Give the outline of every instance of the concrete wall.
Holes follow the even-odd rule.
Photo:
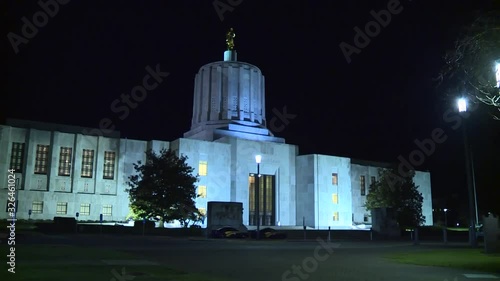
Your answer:
[[[43,214],[32,214],[31,219],[52,219],[56,214],[57,203],[67,202],[67,217],[79,212],[81,203],[91,204],[90,215],[80,217],[80,220],[98,220],[104,205],[112,205],[112,215],[104,219],[117,221],[124,220],[129,213],[128,178],[136,172],[132,165],[138,161],[145,161],[145,151],[150,148],[158,152],[164,148],[173,150],[179,155],[188,155],[187,163],[195,169],[193,174],[199,174],[199,161],[206,161],[208,165],[208,172],[206,176],[200,176],[198,185],[206,186],[207,192],[206,198],[196,198],[196,207],[207,210],[207,202],[212,201],[241,202],[243,207],[243,223],[248,225],[249,207],[249,174],[258,172],[255,155],[263,155],[259,173],[266,175],[274,175],[276,191],[275,204],[275,225],[290,226],[302,225],[302,218],[305,217],[307,226],[318,228],[350,228],[353,221],[363,223],[367,212],[363,206],[367,196],[361,196],[359,179],[359,175],[365,175],[367,195],[372,175],[378,177],[378,166],[372,165],[352,164],[350,158],[322,155],[306,155],[298,156],[298,146],[273,142],[248,140],[230,137],[224,137],[213,142],[182,138],[172,142],[133,140],[84,135],[76,133],[37,130],[32,128],[18,128],[0,125],[0,169],[7,171],[10,165],[12,142],[25,143],[24,165],[21,173],[16,173],[20,189],[19,193],[18,219],[28,218],[28,210],[32,209],[32,201],[44,201]],[[424,198],[423,212],[426,217],[426,225],[432,225],[432,204],[430,180],[430,172],[416,172],[415,181]],[[34,174],[37,144],[50,145],[48,174]],[[93,178],[81,178],[82,149],[90,149],[95,151]],[[59,176],[58,171],[61,147],[72,147],[71,176]],[[116,151],[115,175],[113,179],[103,179],[104,155],[105,151]],[[0,188],[6,192],[0,193],[0,208],[5,208],[7,199],[7,173],[0,173]],[[332,173],[338,174],[338,186],[332,184]],[[333,193],[338,194],[338,204],[333,203]],[[333,221],[333,215],[338,211],[339,221]],[[0,218],[6,218],[7,212],[0,212]]]
[[[341,157],[322,155],[303,155],[297,157],[297,223],[301,225],[304,217],[306,226],[319,229],[334,228],[351,228],[352,224],[351,215],[352,211],[351,200],[352,195],[351,191],[350,164],[350,159]],[[337,184],[332,183],[333,174],[337,174]],[[338,202],[334,203],[333,198],[333,194],[338,195]],[[338,213],[338,220],[334,220],[334,213]]]
[[[19,178],[18,207],[17,218],[22,219],[27,219],[29,210],[33,208],[33,201],[43,202],[43,210],[41,214],[33,213],[30,219],[51,219],[55,216],[73,216],[80,211],[81,204],[90,204],[90,215],[81,214],[78,220],[98,220],[104,205],[111,205],[111,216],[104,216],[104,220],[115,221],[123,221],[129,213],[129,202],[127,190],[128,176],[134,172],[133,164],[140,160],[145,161],[144,152],[147,148],[147,142],[134,140],[110,138],[52,131],[44,131],[33,129],[25,129],[1,126],[0,141],[0,151],[6,151],[0,155],[0,166],[6,170],[10,165],[12,142],[18,142],[25,143],[25,154],[23,171],[15,176]],[[49,160],[47,174],[34,174],[34,170],[36,158],[36,148],[38,144],[49,145]],[[70,176],[59,175],[59,163],[61,147],[70,147],[72,151]],[[82,155],[83,149],[94,150],[94,165],[92,178],[82,178]],[[103,179],[104,151],[111,151],[116,152],[114,179]],[[67,214],[57,214],[57,203],[67,203]],[[5,191],[0,196],[0,208],[4,208],[7,200]],[[0,173],[1,182],[6,182],[5,173]],[[0,218],[6,218],[7,214],[0,211]]]
[[[352,198],[353,222],[356,224],[360,223],[364,223],[371,224],[371,212],[366,210],[364,206],[366,202],[366,196],[369,192],[369,187],[371,183],[372,177],[375,177],[375,180],[378,180],[378,174],[379,168],[374,166],[367,166],[355,164],[351,164],[351,171],[352,193]],[[365,176],[365,196],[361,195],[361,176]],[[367,221],[364,219],[367,218]]]
[[[414,182],[417,187],[418,187],[418,191],[423,195],[422,213],[425,217],[425,221],[424,225],[431,226],[433,225],[432,198],[430,172],[415,171]]]
[[[275,175],[276,192],[275,205],[276,225],[296,225],[295,207],[296,201],[295,189],[296,191],[295,158],[298,152],[297,146],[270,142],[260,142],[226,137],[217,141],[228,144],[231,150],[231,183],[230,202],[243,202],[243,220],[244,224],[249,224],[249,175],[252,173],[257,173],[257,165],[255,161],[255,156],[259,154],[263,157],[260,166],[260,173],[264,175]]]
[[[197,185],[206,187],[206,198],[197,197],[195,201],[197,208],[207,211],[207,201],[230,201],[230,193],[231,187],[230,178],[231,158],[229,145],[222,143],[181,138],[172,142],[171,148],[180,155],[187,156],[187,164],[194,168],[193,175],[199,175],[199,165],[200,161],[207,161],[207,176],[200,175]],[[206,219],[202,225],[206,227]]]
[[[351,175],[353,190],[352,205],[353,207],[354,223],[363,223],[365,215],[371,215],[363,206],[366,202],[366,196],[365,196],[361,196],[360,188],[360,176],[364,174],[366,182],[366,195],[369,193],[369,186],[371,183],[371,177],[374,176],[376,181],[378,178],[378,172],[380,167],[375,166],[352,164],[351,167]],[[425,217],[425,221],[424,225],[433,225],[432,204],[432,196],[431,189],[430,172],[417,171],[415,172],[414,181],[423,197],[422,212]],[[371,223],[371,219],[369,216],[369,221],[366,223]]]
[[[314,227],[315,223],[315,179],[314,175],[315,171],[314,162],[315,164],[315,155],[302,155],[296,157],[296,173],[297,177],[296,182],[297,186],[296,191],[296,219],[297,225],[302,225],[304,221],[306,226]]]

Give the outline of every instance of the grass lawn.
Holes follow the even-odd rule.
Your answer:
[[[189,281],[201,280],[208,281],[222,281],[223,279],[212,278],[207,276],[178,271],[159,265],[110,265],[106,264],[101,260],[129,260],[144,261],[144,258],[135,256],[128,253],[113,250],[85,247],[58,245],[18,245],[15,249],[16,258],[14,275],[8,271],[9,265],[5,263],[6,257],[9,253],[7,244],[0,246],[0,255],[3,257],[0,275],[0,280],[14,280],[33,281],[38,280],[65,281],[69,280],[74,281],[96,281],[100,280],[107,281],[149,281],[166,280]]]
[[[430,266],[450,267],[457,268],[475,270],[493,273],[500,273],[500,254],[492,254],[490,255],[484,254],[482,249],[444,249],[440,250],[425,250],[408,253],[399,253],[386,256],[386,258],[402,263]]]

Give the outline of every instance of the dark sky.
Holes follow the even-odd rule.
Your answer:
[[[16,54],[6,35],[3,40],[7,56],[7,98],[2,111],[2,122],[7,117],[97,127],[101,119],[110,118],[123,137],[148,140],[155,139],[172,141],[190,129],[194,76],[203,64],[222,60],[225,47],[225,34],[230,27],[235,28],[238,59],[259,66],[266,78],[267,120],[274,118],[273,108],[281,112],[286,105],[288,113],[297,115],[283,130],[275,133],[289,143],[299,145],[301,154],[316,153],[336,155],[378,161],[396,162],[399,155],[408,158],[409,153],[417,148],[413,140],[429,138],[434,128],[442,128],[449,138],[417,168],[431,170],[434,196],[439,197],[448,192],[465,193],[465,184],[462,133],[444,121],[443,114],[454,107],[454,100],[444,98],[434,86],[432,80],[439,70],[445,50],[451,47],[461,25],[471,20],[473,11],[490,9],[492,1],[401,1],[402,12],[392,15],[390,22],[347,62],[339,46],[343,42],[354,46],[355,26],[363,29],[373,18],[369,11],[387,9],[388,1],[281,1],[219,0],[220,5],[236,4],[220,18],[211,1],[72,1],[65,4],[25,43],[20,43]],[[485,201],[494,185],[498,191],[499,149],[493,145],[500,142],[500,121],[492,121],[481,107],[470,120],[471,143],[475,146],[479,199]],[[157,65],[170,75],[121,121],[109,107],[114,101],[140,83],[147,73],[144,67]],[[4,4],[8,31],[22,36],[23,16],[33,21],[33,15],[42,9],[35,1],[9,1]]]

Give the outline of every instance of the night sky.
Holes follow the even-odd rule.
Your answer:
[[[475,10],[490,10],[493,1],[401,1],[398,14],[393,14],[388,24],[380,30],[360,52],[352,54],[348,63],[339,45],[343,42],[354,46],[355,26],[363,29],[373,18],[369,11],[387,9],[389,1],[283,1],[218,0],[219,6],[229,5],[230,10],[218,14],[212,1],[80,1],[72,0],[62,6],[32,38],[18,45],[17,55],[6,35],[3,42],[7,55],[7,99],[2,103],[1,118],[17,118],[98,128],[101,119],[110,118],[123,137],[146,140],[175,140],[190,129],[195,75],[202,65],[223,59],[226,32],[232,26],[236,33],[235,42],[239,60],[259,66],[266,78],[266,114],[268,122],[286,107],[287,112],[296,116],[281,130],[274,130],[275,135],[286,138],[287,143],[299,145],[300,154],[318,153],[397,163],[399,154],[406,158],[417,147],[413,140],[430,138],[433,129],[442,128],[448,138],[416,169],[431,170],[433,197],[440,198],[456,192],[458,200],[464,202],[466,193],[462,133],[443,118],[445,111],[454,110],[455,97],[445,97],[443,88],[436,88],[432,79],[439,71],[445,50],[451,48],[461,26],[471,20]],[[488,108],[480,107],[467,122],[475,157],[479,207],[485,211],[499,198],[500,121],[492,121],[488,114]],[[170,73],[123,121],[109,107],[122,93],[129,94],[134,86],[141,84],[148,65],[154,68],[158,63],[162,72]],[[4,3],[7,31],[22,36],[23,16],[33,21],[33,15],[42,9],[36,1],[10,1]]]

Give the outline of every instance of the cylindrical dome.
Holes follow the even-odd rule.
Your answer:
[[[194,99],[193,108],[192,129],[208,124],[223,123],[227,123],[231,121],[241,121],[253,123],[257,126],[265,127],[265,84],[264,77],[258,67],[247,63],[236,61],[222,61],[208,64],[201,67],[195,78]]]

